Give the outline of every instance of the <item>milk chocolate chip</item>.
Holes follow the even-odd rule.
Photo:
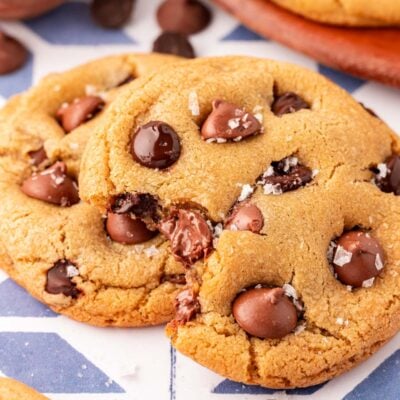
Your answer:
[[[254,233],[260,233],[264,223],[263,216],[259,208],[255,205],[246,201],[240,203],[235,206],[231,215],[228,219],[225,225],[225,228],[230,230],[237,231],[250,231]]]
[[[158,232],[149,230],[144,222],[133,214],[129,213],[119,214],[109,212],[107,217],[106,226],[107,231],[111,239],[122,244],[137,244],[145,242],[153,238]]]
[[[30,197],[54,204],[66,207],[70,206],[79,202],[78,186],[74,180],[67,175],[67,166],[62,162],[58,161],[50,167],[39,173],[35,173],[24,181],[21,187],[21,190]]]
[[[175,301],[175,305],[176,311],[175,320],[179,323],[185,323],[189,321],[194,318],[196,314],[200,312],[200,304],[197,298],[197,294],[190,288],[189,288],[179,293]]]
[[[249,334],[260,338],[277,339],[284,337],[296,328],[298,318],[296,308],[292,301],[286,296],[282,288],[253,288],[239,294],[233,304],[232,311],[233,315],[240,327]]]
[[[56,114],[64,130],[68,133],[76,128],[85,122],[91,119],[104,108],[105,102],[100,97],[96,96],[86,96],[76,100],[70,104],[64,105],[60,107]]]
[[[48,159],[47,156],[46,152],[43,146],[37,150],[31,151],[28,154],[29,158],[30,156],[31,163],[32,165],[37,167],[38,166]]]
[[[375,277],[380,274],[384,266],[385,260],[383,250],[378,241],[368,233],[358,230],[345,232],[336,242],[336,246],[333,257],[333,265],[336,276],[343,284],[355,287],[368,287],[372,286]]]
[[[132,213],[139,218],[144,219],[148,218],[154,220],[154,221],[158,220],[158,215],[159,207],[157,199],[152,195],[148,193],[124,193],[119,195],[114,198],[111,207],[112,212],[117,214]]]
[[[26,62],[28,57],[28,53],[24,46],[19,42],[15,39],[11,37],[0,31],[0,75],[7,74],[12,72],[22,67]]]
[[[211,14],[208,8],[199,1],[197,0],[166,0],[159,6],[157,13],[157,19],[160,26],[164,31],[178,32],[187,35],[196,33],[207,27],[211,20]]]
[[[153,52],[165,54],[169,54],[182,57],[189,58],[195,58],[195,52],[191,44],[186,36],[180,33],[174,32],[162,32],[157,38],[154,42],[153,47]]]
[[[180,155],[181,149],[179,137],[172,127],[165,123],[160,121],[152,121],[138,128],[133,137],[130,146],[131,154],[135,161],[146,167],[164,169],[174,164],[178,159]]]
[[[384,163],[378,165],[376,169],[375,183],[383,192],[388,193],[393,193],[397,196],[400,195],[400,156],[395,154],[387,159]]]
[[[212,247],[212,233],[206,221],[199,211],[180,209],[177,208],[172,210],[169,216],[161,221],[160,226],[160,231],[170,240],[172,251],[176,259],[188,266],[192,265],[198,260],[206,256],[210,251]]]
[[[216,140],[217,142],[222,139],[224,141],[229,140],[233,140],[237,141],[243,138],[260,133],[262,129],[260,122],[252,114],[247,112],[242,108],[234,104],[219,100],[214,100],[212,103],[213,110],[207,118],[201,129],[201,135],[204,140]]]
[[[285,114],[292,113],[296,112],[302,109],[309,109],[310,105],[303,99],[298,95],[292,92],[286,92],[275,99],[271,106],[273,113],[278,116],[281,116]]]
[[[300,164],[296,157],[288,157],[283,160],[271,163],[271,165],[262,176],[258,183],[264,186],[264,193],[277,195],[289,191],[295,190],[305,185],[311,181],[313,177],[313,171],[309,168]]]
[[[72,280],[73,277],[79,275],[79,272],[75,265],[68,260],[63,259],[56,262],[52,268],[47,271],[47,279],[45,289],[48,293],[53,294],[63,294],[72,298],[76,298],[80,292],[76,287],[76,284]]]
[[[91,5],[91,13],[94,20],[102,27],[114,29],[119,28],[126,24],[130,19],[134,4],[134,0],[94,0]]]

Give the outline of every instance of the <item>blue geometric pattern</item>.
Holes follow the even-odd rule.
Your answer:
[[[121,380],[120,385],[112,381],[106,373],[90,362],[85,349],[91,345],[97,350],[95,335],[104,335],[105,364],[118,377],[118,367],[114,372],[112,365],[125,361],[120,354],[128,354],[130,342],[127,338],[134,339],[136,331],[146,335],[150,330],[121,330],[89,328],[60,317],[45,306],[33,299],[26,291],[8,279],[0,283],[0,372],[24,382],[42,392],[67,394],[64,398],[81,400],[81,393],[91,393],[106,400],[149,399],[187,400],[187,393],[208,392],[202,397],[206,400],[210,397],[221,399],[234,396],[238,399],[269,399],[287,396],[324,400],[326,394],[338,400],[400,400],[400,350],[395,352],[379,365],[379,357],[375,359],[375,370],[363,380],[357,374],[354,383],[346,381],[345,389],[352,387],[347,393],[342,391],[336,380],[309,388],[280,391],[242,384],[221,378],[220,383],[211,390],[209,384],[198,387],[194,386],[196,366],[191,363],[180,369],[179,361],[182,356],[169,346],[159,329],[159,338],[155,337],[155,346],[164,343],[169,353],[169,364],[164,360],[162,365],[168,387],[159,388],[160,376],[150,376],[150,382],[155,382],[143,388],[141,376],[130,385]],[[31,51],[29,62],[20,70],[12,74],[0,77],[0,96],[6,98],[31,86],[34,70],[36,79],[42,75],[41,66],[52,61],[52,50],[57,48],[56,57],[60,55],[59,49],[68,49],[68,57],[74,58],[76,49],[76,64],[90,50],[95,57],[99,48],[99,56],[114,50],[116,45],[128,45],[133,52],[151,48],[152,41],[159,32],[154,30],[154,0],[136,0],[136,7],[138,14],[127,29],[107,30],[96,25],[90,17],[89,0],[67,2],[59,8],[43,16],[21,23],[21,35]],[[225,30],[226,15],[222,19],[222,12],[215,9],[213,26],[196,37],[193,42],[195,49],[199,40],[200,55],[216,54],[216,49],[234,54],[239,53],[244,46],[254,56],[285,59],[297,62],[296,53],[260,36],[239,23],[228,22]],[[319,64],[302,55],[297,60],[316,69],[351,93],[370,83]],[[144,348],[136,354],[140,366],[140,360],[150,361],[155,364],[159,362],[158,353],[152,353],[153,348]],[[374,107],[374,95],[363,100],[361,90],[357,97]],[[27,30],[35,33],[41,40],[34,38],[29,42],[29,35],[23,37]],[[384,101],[385,88],[379,88],[378,102]],[[113,345],[124,350],[117,355],[113,354]],[[380,107],[383,119],[393,115],[385,115],[385,107]],[[80,352],[73,345],[77,340]],[[55,63],[58,70],[62,61]],[[240,42],[237,52],[234,44]],[[388,88],[392,100],[394,95]],[[135,38],[142,38],[140,44]],[[47,70],[52,70],[53,64]]]
[[[23,68],[12,73],[7,75],[0,75],[0,95],[7,98],[15,94],[23,91],[30,87],[32,83],[33,55],[29,55],[28,61]]]
[[[284,392],[289,395],[299,395],[303,396],[310,395],[316,392],[322,388],[326,383],[321,384],[302,389],[293,389],[282,391],[260,387],[260,386],[247,385],[235,382],[227,379],[222,382],[217,386],[213,389],[213,393],[224,394],[250,394],[254,395],[269,394],[275,394],[280,392]]]
[[[318,71],[325,76],[330,79],[338,85],[345,89],[349,92],[352,93],[363,85],[366,81],[352,76],[320,64],[318,66]]]
[[[265,41],[268,40],[261,36],[242,25],[238,25],[235,29],[222,38],[221,41]]]
[[[41,303],[35,300],[22,288],[15,283],[10,279],[8,279],[0,284],[0,316],[11,317],[11,316],[16,317],[58,317],[58,314],[55,313]]]
[[[100,370],[72,347],[58,335],[53,333],[0,332],[0,364],[2,372],[8,376],[23,382],[42,392],[51,393],[124,393],[123,389],[115,383]],[[35,370],[31,369],[36,366]]]
[[[45,40],[51,44],[73,45],[125,44],[131,44],[135,42],[120,30],[106,30],[96,25],[91,18],[89,6],[83,3],[67,3],[55,10],[43,16],[27,21],[26,25]]]
[[[383,400],[396,400],[400,399],[400,349],[387,359],[364,380],[353,389],[350,393],[345,396],[343,400],[362,400],[366,399]]]

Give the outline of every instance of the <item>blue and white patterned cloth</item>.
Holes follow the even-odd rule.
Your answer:
[[[18,379],[54,399],[89,400],[142,400],[147,399],[168,400],[243,399],[396,400],[400,399],[400,334],[369,360],[345,375],[322,385],[306,389],[279,391],[247,386],[226,380],[173,351],[164,335],[162,327],[139,329],[104,329],[87,326],[57,315],[33,299],[0,271],[0,374]],[[24,90],[47,73],[65,69],[90,59],[112,53],[148,51],[159,32],[154,15],[160,0],[138,0],[133,20],[125,29],[114,31],[104,30],[94,25],[90,18],[87,1],[71,1],[48,15],[23,23],[0,23],[0,28],[17,37],[29,47],[31,54],[29,63],[21,70],[11,75],[0,77],[0,104],[13,94]],[[399,107],[400,91],[372,82],[368,82],[334,71],[274,42],[266,40],[251,32],[223,12],[215,9],[213,24],[205,31],[191,38],[199,56],[239,54],[273,58],[293,62],[321,72],[346,89],[385,120],[399,133],[400,129]]]

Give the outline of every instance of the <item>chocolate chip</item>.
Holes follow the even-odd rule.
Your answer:
[[[176,313],[175,317],[175,321],[179,323],[185,323],[193,319],[196,315],[196,314],[200,312],[200,304],[198,300],[197,295],[193,290],[194,289],[189,288],[179,293],[175,301]]]
[[[288,113],[293,113],[298,111],[302,109],[309,109],[310,105],[302,98],[296,94],[292,92],[287,92],[277,97],[272,104],[271,108],[274,114],[278,116],[281,116]]]
[[[312,170],[305,166],[301,165],[296,157],[289,157],[280,161],[272,162],[270,166],[257,183],[264,186],[264,194],[281,194],[285,192],[294,190],[309,183],[313,179],[313,174]]]
[[[113,203],[111,207],[112,212],[119,214],[132,213],[137,217],[141,219],[149,218],[155,221],[159,220],[158,219],[158,213],[159,207],[158,202],[156,198],[150,194],[146,193],[125,193],[117,196],[113,199]]]
[[[164,169],[169,167],[177,161],[180,155],[181,149],[179,137],[172,127],[163,122],[157,121],[152,121],[138,128],[131,141],[130,148],[132,156],[137,162],[146,167]]]
[[[137,244],[145,242],[157,235],[157,232],[149,230],[144,222],[130,213],[120,214],[112,213],[108,213],[107,217],[106,228],[111,239],[122,244]]]
[[[154,42],[153,47],[153,52],[165,54],[169,54],[186,58],[195,58],[195,53],[193,48],[191,44],[186,36],[182,34],[174,32],[162,32],[157,38]]]
[[[212,141],[214,140],[218,142],[229,140],[233,140],[237,141],[249,136],[258,134],[262,131],[262,127],[259,121],[252,114],[247,112],[242,108],[234,104],[219,100],[214,100],[212,103],[213,110],[208,116],[201,129],[201,135],[203,139]]]
[[[225,227],[227,229],[237,231],[250,231],[254,233],[260,233],[264,223],[263,216],[260,210],[256,205],[252,204],[246,201],[240,203],[235,206],[231,215],[226,222]]]
[[[168,274],[162,276],[161,281],[163,283],[165,282],[169,282],[174,284],[185,285],[186,283],[186,278],[185,274]]]
[[[336,247],[333,254],[333,264],[335,273],[337,277],[343,284],[355,287],[368,287],[372,285],[375,277],[379,275],[383,268],[385,260],[383,250],[378,241],[368,233],[358,230],[345,232],[336,242]]]
[[[379,164],[376,169],[376,173],[375,182],[378,187],[385,193],[393,193],[397,196],[400,195],[400,156],[395,154],[387,159],[384,164]]]
[[[2,32],[0,32],[0,75],[7,74],[12,72],[22,67],[26,62],[28,57],[28,53],[24,46],[19,42],[15,39],[9,36]]]
[[[162,220],[160,224],[160,231],[170,240],[172,251],[176,259],[188,266],[192,265],[198,260],[206,256],[210,252],[212,245],[212,233],[206,221],[199,211],[174,208],[168,217]]]
[[[206,28],[209,24],[211,20],[211,11],[199,1],[195,0],[165,0],[160,6],[157,11],[157,19],[160,26],[164,31],[178,32],[187,35],[196,33]]]
[[[66,207],[70,206],[79,202],[78,186],[74,180],[67,175],[67,168],[65,164],[59,161],[54,164],[50,167],[39,173],[35,173],[23,182],[21,189],[24,193],[30,197],[54,204]]]
[[[298,318],[296,308],[292,301],[286,296],[282,288],[253,288],[239,294],[233,303],[232,310],[233,315],[240,327],[249,334],[261,338],[278,339],[284,337],[296,328]]]
[[[63,128],[67,133],[75,129],[82,124],[87,121],[91,119],[99,112],[103,109],[105,103],[100,97],[96,96],[86,96],[76,100],[70,104],[64,105],[60,107],[56,114]]]
[[[119,28],[126,24],[130,19],[134,4],[134,0],[93,0],[91,7],[91,13],[94,20],[101,26],[105,28],[109,28],[114,29]]]
[[[37,167],[37,166],[41,165],[44,161],[48,160],[48,158],[45,150],[43,146],[36,150],[28,152],[28,156],[30,157],[31,163],[32,165]]]
[[[48,293],[53,294],[63,294],[70,297],[75,298],[79,295],[80,291],[77,289],[76,285],[72,280],[73,277],[78,275],[79,272],[75,265],[69,261],[64,259],[65,260],[60,260],[55,263],[54,266],[47,271],[47,279],[45,289]]]

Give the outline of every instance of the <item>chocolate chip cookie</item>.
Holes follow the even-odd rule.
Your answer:
[[[118,96],[128,89],[130,82],[139,89],[141,85],[139,76],[159,69],[161,65],[176,62],[177,58],[158,55],[125,55],[105,58],[63,73],[48,76],[29,91],[11,100],[0,112],[0,166],[1,216],[0,239],[2,246],[2,268],[35,297],[56,311],[78,320],[97,325],[135,326],[161,323],[173,318],[173,301],[177,293],[185,285],[184,268],[169,254],[166,240],[156,235],[155,227],[145,225],[147,208],[151,206],[153,200],[134,195],[130,200],[135,210],[145,207],[140,217],[131,213],[120,213],[116,206],[114,214],[104,215],[80,199],[78,178],[81,154],[89,137],[104,121],[106,111]]]
[[[109,109],[106,123],[91,137],[84,153],[81,174],[81,196],[104,212],[121,214],[146,215],[145,224],[149,229],[154,227],[166,241],[177,262],[185,267],[188,286],[176,299],[177,314],[167,328],[167,333],[178,350],[216,372],[236,381],[276,388],[287,388],[317,384],[346,371],[370,355],[398,331],[400,324],[400,233],[400,202],[397,196],[400,183],[400,161],[398,141],[390,129],[344,91],[320,75],[290,64],[252,58],[226,57],[189,61],[147,78],[140,91],[131,86]],[[138,207],[134,200],[138,197],[154,201]]]
[[[0,400],[20,400],[24,399],[29,400],[46,400],[46,397],[36,392],[36,391],[20,382],[13,380],[14,379],[2,378],[0,376]]]
[[[382,0],[378,2],[366,2],[362,0],[344,0],[340,1],[332,0],[323,1],[303,0],[271,0],[275,3],[305,17],[324,23],[354,26],[396,26],[400,25],[400,3],[390,0]]]

